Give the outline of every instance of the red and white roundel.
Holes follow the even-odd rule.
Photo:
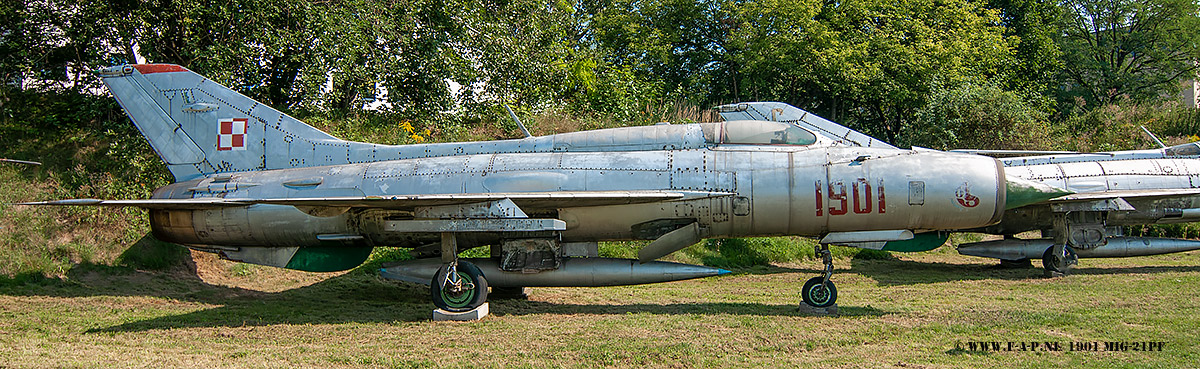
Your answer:
[[[240,150],[245,150],[246,133],[248,122],[248,118],[230,118],[219,120],[218,131],[218,139],[217,148],[219,151]]]
[[[980,202],[980,198],[970,193],[968,183],[964,183],[956,190],[956,200],[960,205],[968,208],[972,208],[978,206]]]

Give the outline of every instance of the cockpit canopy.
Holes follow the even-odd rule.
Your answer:
[[[773,145],[810,145],[817,142],[817,138],[813,133],[801,128],[785,123],[766,121],[755,121],[744,120],[740,121],[730,121],[720,124],[719,138],[715,133],[711,136],[706,132],[706,138],[713,138],[715,143],[728,144]]]
[[[1165,148],[1164,151],[1165,155],[1170,156],[1191,156],[1200,155],[1200,142],[1192,142],[1190,143],[1182,144]]]
[[[547,147],[556,152],[621,151],[695,149],[724,144],[738,145],[789,146],[807,146],[817,144],[826,145],[829,141],[822,141],[809,130],[787,123],[767,121],[741,120],[710,123],[622,127],[588,131],[573,132],[512,141],[516,146],[510,150],[526,150]],[[496,151],[500,149],[471,144],[471,148],[477,152]]]

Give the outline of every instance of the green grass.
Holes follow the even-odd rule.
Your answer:
[[[551,367],[980,367],[1194,367],[1200,363],[1200,295],[1200,252],[1134,259],[1084,260],[1076,276],[1042,279],[1039,269],[992,270],[990,261],[940,251],[899,255],[890,259],[838,258],[839,316],[811,316],[797,312],[799,283],[816,274],[820,264],[809,260],[745,269],[729,276],[654,285],[600,288],[532,288],[528,300],[492,300],[492,315],[476,323],[429,322],[431,307],[424,287],[386,281],[369,272],[314,274],[259,267],[242,276],[226,262],[204,257],[189,266],[151,271],[89,265],[74,266],[61,278],[38,278],[0,285],[0,361],[7,367]],[[1163,352],[975,352],[955,348],[971,341],[1058,342],[1165,341]],[[375,256],[385,258],[404,254],[387,250]]]

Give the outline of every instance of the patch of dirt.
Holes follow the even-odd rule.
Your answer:
[[[248,264],[221,259],[219,255],[211,253],[191,250],[191,261],[195,266],[195,273],[204,282],[210,284],[264,292],[279,292],[315,284],[330,278],[342,275],[347,272],[319,273]]]

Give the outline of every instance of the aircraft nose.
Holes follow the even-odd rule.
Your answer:
[[[1006,193],[1005,210],[1008,210],[1032,204],[1043,202],[1055,198],[1067,195],[1073,194],[1073,192],[1053,186],[1010,175],[1006,175]]]

